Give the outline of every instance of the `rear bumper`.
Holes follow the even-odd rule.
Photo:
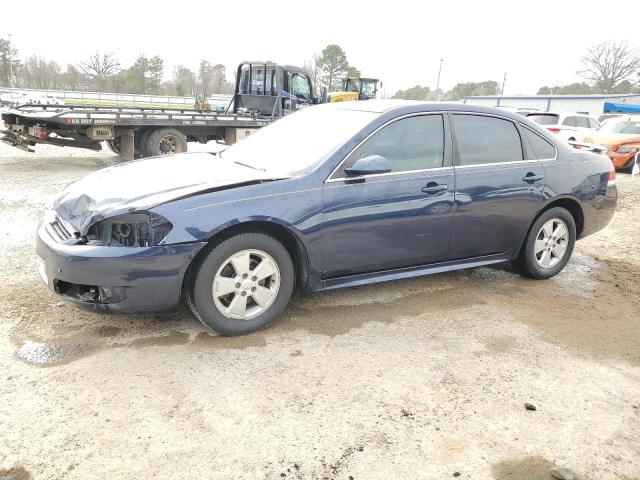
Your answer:
[[[136,248],[77,245],[68,245],[56,242],[42,225],[38,228],[36,251],[42,261],[39,270],[40,276],[49,289],[62,298],[90,310],[101,312],[137,312],[163,310],[176,306],[180,301],[183,278],[190,262],[205,244],[200,242],[185,244]]]

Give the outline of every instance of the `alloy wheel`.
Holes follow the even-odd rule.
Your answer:
[[[244,250],[234,254],[222,263],[215,276],[212,287],[213,300],[218,310],[226,317],[237,320],[249,320],[259,315],[268,309],[276,298],[280,287],[280,272],[277,264],[271,256],[262,250]]]
[[[569,231],[565,222],[559,218],[553,218],[545,223],[541,228],[536,238],[534,246],[534,255],[539,266],[546,269],[552,268],[562,260],[567,250],[569,239]]]

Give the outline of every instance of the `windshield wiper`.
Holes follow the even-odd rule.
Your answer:
[[[234,162],[234,163],[247,167],[253,169],[261,171],[266,172],[266,169],[262,168],[255,167],[241,162],[235,161]]]

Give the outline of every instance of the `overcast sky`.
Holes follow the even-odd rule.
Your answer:
[[[328,44],[336,43],[346,51],[348,60],[366,76],[378,76],[384,83],[388,94],[418,84],[435,87],[440,57],[444,58],[440,86],[446,91],[458,82],[490,80],[501,82],[506,71],[506,94],[535,93],[540,86],[579,82],[580,59],[589,47],[603,40],[628,40],[631,45],[640,46],[638,25],[624,26],[626,22],[640,19],[640,1],[564,1],[560,0],[496,1],[491,0],[430,2],[397,0],[390,2],[324,0],[320,2],[290,1],[146,1],[139,0],[99,2],[76,1],[50,2],[31,0],[28,4],[10,3],[3,6],[3,18],[0,22],[0,38],[12,33],[12,41],[22,57],[34,54],[54,59],[63,64],[76,63],[95,51],[115,51],[123,66],[128,66],[141,53],[161,56],[165,62],[165,76],[169,77],[174,65],[183,64],[195,70],[201,59],[224,64],[231,80],[236,66],[242,60],[265,60],[300,65]]]

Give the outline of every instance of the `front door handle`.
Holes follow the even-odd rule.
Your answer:
[[[531,183],[542,180],[544,179],[544,175],[537,175],[531,172],[530,172],[525,175],[522,179],[524,182]]]
[[[429,182],[426,186],[422,188],[422,192],[430,194],[436,193],[448,190],[448,185],[444,184],[439,184],[435,182]]]

